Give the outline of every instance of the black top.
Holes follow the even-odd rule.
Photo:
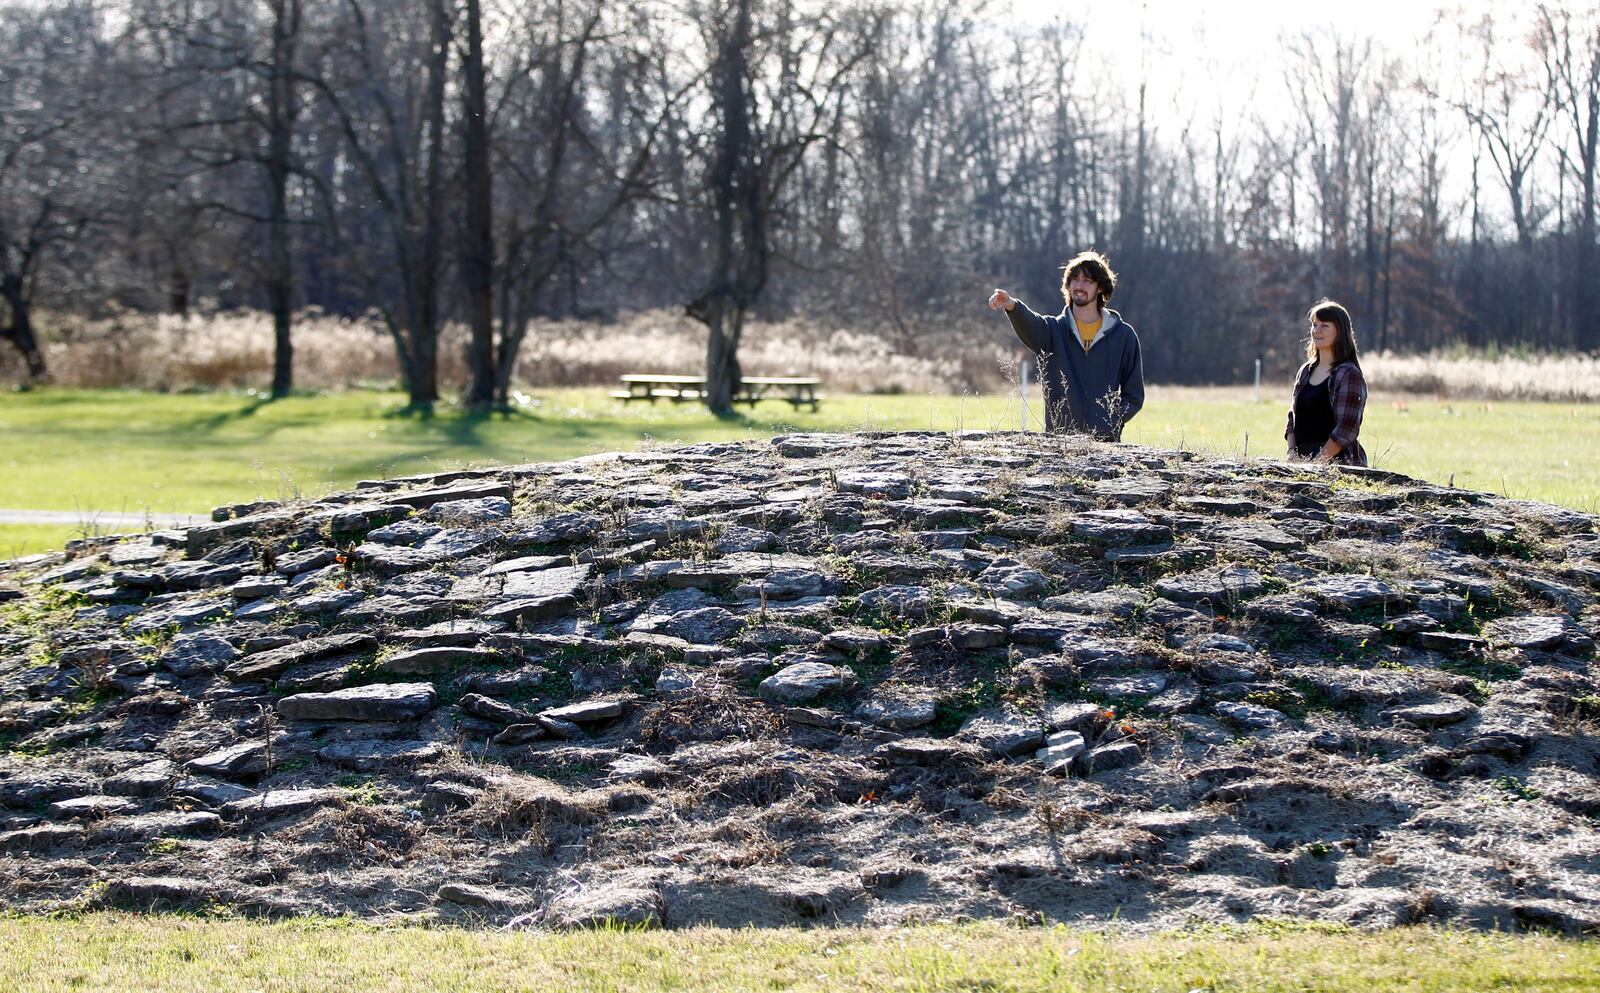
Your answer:
[[[1295,419],[1294,429],[1296,449],[1301,456],[1315,456],[1327,442],[1334,426],[1334,420],[1329,393],[1329,382],[1326,378],[1323,382],[1316,384],[1307,383],[1295,401],[1294,413]]]

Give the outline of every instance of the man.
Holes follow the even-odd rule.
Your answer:
[[[989,300],[990,309],[1005,310],[1020,341],[1039,355],[1046,413],[1046,431],[1086,432],[1104,440],[1120,440],[1123,426],[1140,410],[1145,400],[1140,345],[1134,329],[1105,306],[1114,293],[1116,278],[1103,254],[1087,250],[1065,264],[1062,291],[1068,305],[1058,316],[1042,316],[1002,289],[996,289]]]

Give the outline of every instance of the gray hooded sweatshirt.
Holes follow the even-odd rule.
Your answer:
[[[1115,310],[1104,309],[1101,329],[1086,349],[1068,309],[1055,316],[1040,315],[1018,299],[1014,308],[1007,313],[1017,337],[1039,356],[1046,412],[1046,431],[1086,432],[1106,440],[1120,440],[1123,425],[1143,407],[1144,389],[1140,344],[1134,329],[1123,321]]]

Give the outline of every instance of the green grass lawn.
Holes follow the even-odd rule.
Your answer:
[[[1208,991],[1363,993],[1374,991],[1575,991],[1595,989],[1600,980],[1600,945],[1539,936],[1481,935],[1413,928],[1371,934],[1269,925],[1207,934],[1174,933],[1145,938],[1109,938],[1057,927],[1024,930],[993,925],[883,929],[605,931],[553,934],[366,926],[341,922],[264,923],[97,913],[83,918],[0,918],[0,990],[59,991],[330,991],[644,991],[947,991]]]
[[[1376,394],[1369,401],[1361,437],[1372,464],[1427,480],[1514,497],[1541,500],[1600,514],[1600,405],[1529,402],[1438,401]],[[1243,454],[1248,431],[1248,455],[1278,458],[1285,452],[1282,436],[1287,401],[1251,403],[1248,390],[1226,388],[1154,390],[1144,411],[1128,426],[1124,440],[1165,447],[1184,447]]]
[[[1018,401],[1004,397],[840,396],[825,400],[818,414],[769,403],[731,420],[717,420],[696,405],[623,406],[598,389],[538,391],[535,403],[510,414],[472,418],[445,407],[433,418],[407,412],[398,393],[353,392],[269,402],[238,394],[161,394],[46,389],[0,396],[0,509],[63,510],[82,514],[78,525],[0,525],[0,558],[47,548],[96,527],[91,512],[204,513],[217,504],[322,493],[368,478],[468,466],[549,460],[637,446],[644,441],[697,441],[765,436],[792,430],[1011,429],[1018,425]],[[1363,439],[1375,464],[1437,481],[1550,501],[1593,512],[1600,508],[1600,405],[1447,403],[1412,400],[1403,408],[1378,396],[1370,404]],[[1129,425],[1130,442],[1244,454],[1280,456],[1283,401],[1252,402],[1244,390],[1153,389],[1144,412]]]

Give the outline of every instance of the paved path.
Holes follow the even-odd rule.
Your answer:
[[[97,528],[143,528],[148,524],[158,528],[191,526],[211,521],[209,515],[197,514],[169,514],[96,511],[12,510],[0,509],[0,524],[73,525],[91,525]]]

